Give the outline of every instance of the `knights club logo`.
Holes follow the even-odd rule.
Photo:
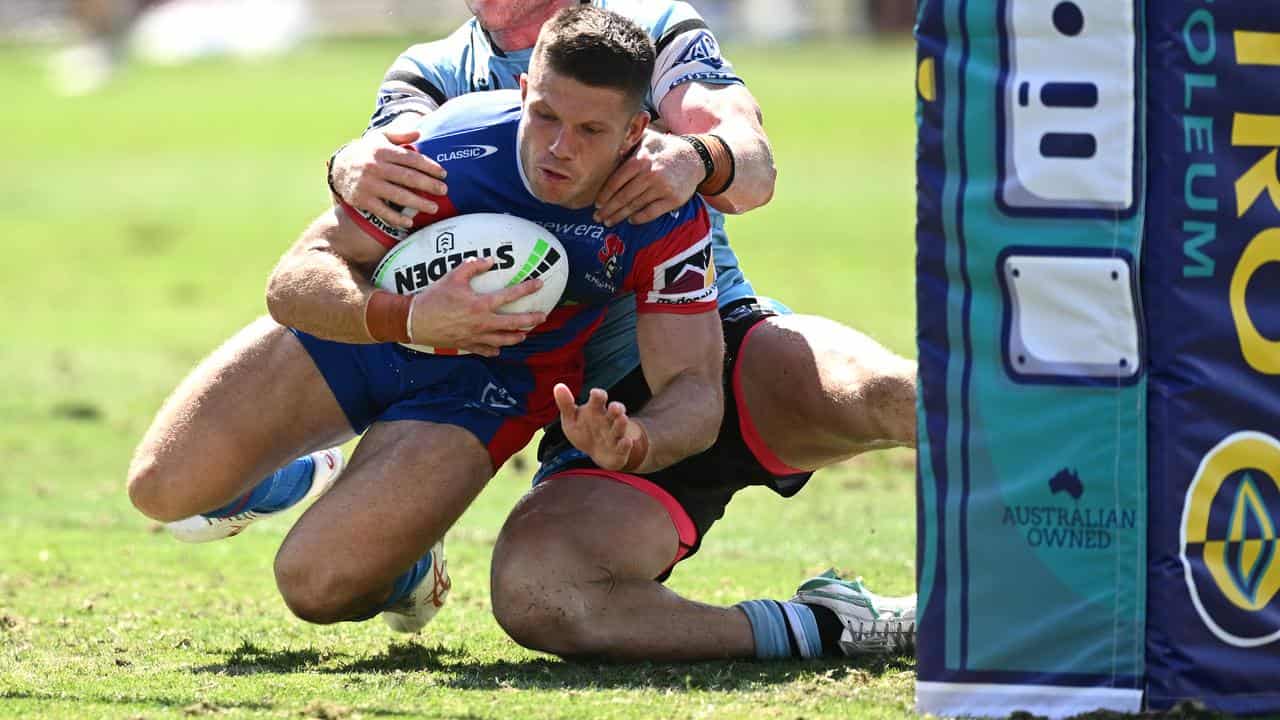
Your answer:
[[[1256,647],[1280,640],[1280,562],[1278,558],[1277,521],[1280,516],[1280,442],[1264,433],[1245,431],[1232,434],[1212,449],[1203,459],[1187,493],[1182,516],[1180,557],[1194,606],[1209,630],[1224,643],[1239,647]]]
[[[605,237],[604,242],[597,256],[604,267],[606,277],[612,279],[619,267],[621,255],[625,252],[625,244],[617,234],[610,233]]]

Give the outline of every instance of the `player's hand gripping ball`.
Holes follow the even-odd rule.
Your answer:
[[[377,288],[404,295],[411,295],[422,291],[468,259],[490,257],[494,259],[494,267],[470,280],[472,290],[485,295],[538,277],[544,283],[539,290],[500,307],[498,313],[550,312],[561,300],[569,274],[568,258],[562,245],[552,233],[535,223],[515,216],[493,213],[475,213],[446,219],[418,230],[388,252],[373,273],[372,280]],[[430,346],[405,344],[410,348],[429,353],[436,351]]]

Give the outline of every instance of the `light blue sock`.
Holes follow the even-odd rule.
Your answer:
[[[392,593],[382,604],[364,615],[355,619],[357,621],[367,620],[394,606],[412,593],[424,579],[433,562],[433,553],[429,551],[407,571],[395,579]]]
[[[746,614],[751,625],[758,659],[813,658],[822,657],[822,646],[815,617],[811,609],[802,604],[769,600],[750,600],[735,605]]]
[[[217,518],[229,517],[245,511],[252,511],[264,513],[283,510],[299,502],[310,490],[315,470],[315,460],[309,455],[293,461],[265,478],[247,493],[237,498],[227,505],[204,514],[208,517]]]

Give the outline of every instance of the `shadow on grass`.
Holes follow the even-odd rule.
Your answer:
[[[83,707],[89,705],[102,705],[114,707],[151,707],[158,711],[174,711],[181,710],[184,716],[209,716],[238,711],[279,713],[284,708],[290,707],[258,702],[216,702],[166,695],[133,695],[114,693],[107,696],[33,692],[14,690],[0,691],[0,699],[25,700],[34,703],[73,703],[87,714]],[[322,702],[313,702],[301,712],[307,717],[346,717],[353,709]],[[403,711],[380,708],[359,707],[356,711],[359,716],[403,716]]]
[[[614,663],[594,661],[567,661],[551,657],[516,660],[479,661],[463,650],[444,646],[426,646],[413,642],[392,644],[380,654],[354,659],[342,653],[322,653],[307,649],[266,650],[246,641],[228,655],[225,662],[193,668],[195,672],[240,675],[310,672],[344,674],[414,672],[429,672],[436,676],[433,683],[459,689],[487,690],[497,688],[538,689],[640,689],[716,691],[733,692],[818,677],[839,681],[848,678],[869,682],[873,677],[910,671],[914,666],[911,656],[838,660],[772,662],[722,661],[698,663]]]

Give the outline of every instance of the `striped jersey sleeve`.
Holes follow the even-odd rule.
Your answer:
[[[669,214],[651,224],[655,239],[638,250],[624,289],[635,292],[637,313],[653,312],[691,314],[713,311],[717,308],[716,274],[712,251],[710,221],[704,204],[699,200],[688,204],[673,217]]]
[[[706,23],[692,6],[685,2],[670,2],[667,10],[655,25],[653,34],[657,56],[650,89],[650,96],[654,108],[660,109],[664,98],[675,88],[690,82],[701,82],[711,84],[743,84],[731,63],[723,56],[717,40]]]
[[[383,127],[405,112],[427,114],[437,109],[449,99],[460,94],[457,79],[465,37],[459,34],[469,29],[464,26],[450,36],[437,41],[412,46],[395,59],[384,76],[378,90],[375,109],[369,123],[369,130]]]

